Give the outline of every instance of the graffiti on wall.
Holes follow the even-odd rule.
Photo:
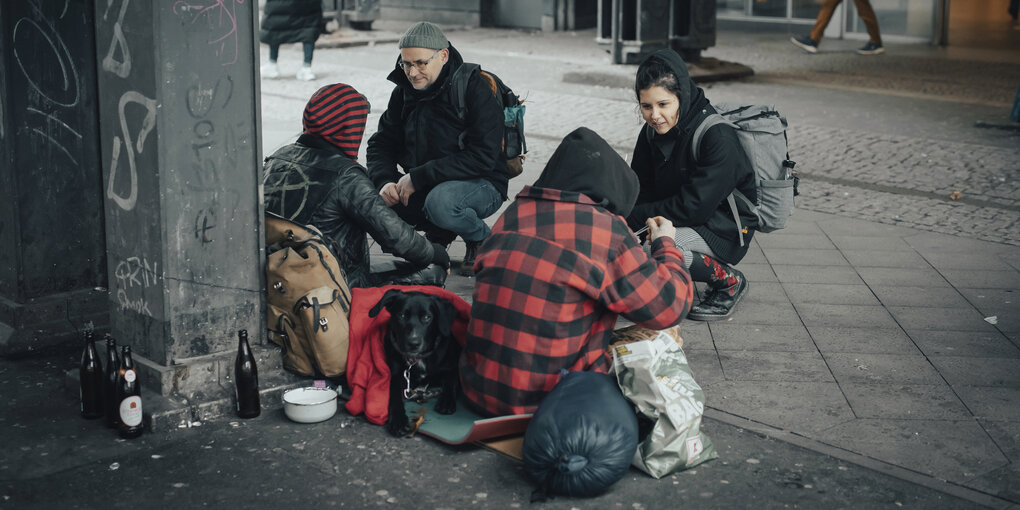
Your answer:
[[[223,67],[237,63],[239,46],[237,11],[237,6],[244,4],[245,0],[215,0],[203,2],[180,0],[174,3],[173,12],[185,22],[194,25],[201,20],[205,22],[205,28],[209,33],[208,44],[213,47]]]
[[[83,138],[80,126],[73,125],[74,110],[80,103],[79,72],[68,48],[54,24],[68,14],[68,1],[45,3],[38,0],[28,2],[32,15],[19,18],[14,24],[11,36],[13,60],[27,86],[24,116],[24,130],[66,161],[60,163],[77,166],[82,149]],[[0,111],[0,132],[4,126],[2,110]]]

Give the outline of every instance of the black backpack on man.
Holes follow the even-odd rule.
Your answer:
[[[478,64],[470,63],[463,63],[451,79],[451,85],[458,117],[463,120],[466,116],[467,111],[465,98],[468,82],[475,71],[486,82],[493,94],[503,107],[504,115],[504,131],[501,156],[507,161],[508,172],[511,178],[518,176],[523,172],[523,163],[527,149],[524,131],[524,119],[525,109],[524,100],[519,98],[499,77],[490,72],[482,70]]]

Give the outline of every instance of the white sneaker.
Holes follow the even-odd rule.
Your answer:
[[[261,66],[261,74],[262,78],[273,79],[279,78],[280,76],[279,68],[277,63],[271,61]]]
[[[316,77],[312,70],[310,66],[302,66],[297,73],[296,76],[297,79],[303,81],[311,81],[316,79]]]

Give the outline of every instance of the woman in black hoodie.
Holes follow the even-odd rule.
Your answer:
[[[673,50],[660,50],[648,57],[638,68],[635,89],[641,112],[646,123],[638,137],[631,165],[639,180],[640,190],[637,202],[627,220],[632,229],[640,228],[648,217],[663,216],[676,226],[676,245],[683,252],[692,280],[706,283],[709,287],[700,304],[693,308],[687,318],[695,320],[717,320],[729,317],[748,287],[746,277],[733,267],[745,256],[757,222],[756,215],[738,201],[739,214],[744,230],[739,231],[726,198],[735,188],[748,197],[755,197],[754,172],[732,127],[725,125],[714,125],[703,134],[698,161],[693,156],[691,145],[695,130],[707,116],[716,112],[700,88],[691,79],[683,59]]]

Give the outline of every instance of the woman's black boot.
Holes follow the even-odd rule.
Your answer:
[[[747,291],[748,285],[747,279],[742,273],[731,266],[722,263],[705,254],[694,253],[694,260],[691,265],[690,272],[693,280],[707,283],[709,287],[702,302],[692,308],[688,315],[688,319],[700,321],[711,321],[724,319],[731,316],[737,304]]]

